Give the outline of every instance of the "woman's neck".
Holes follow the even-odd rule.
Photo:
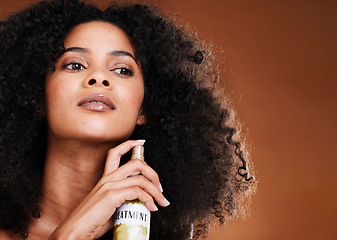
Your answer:
[[[101,177],[104,169],[107,152],[113,146],[109,144],[94,145],[76,141],[48,141],[45,167],[43,177],[43,193],[40,204],[44,215],[37,221],[36,230],[30,232],[38,232],[48,234],[47,232],[52,232],[65,218],[88,194],[97,183]]]

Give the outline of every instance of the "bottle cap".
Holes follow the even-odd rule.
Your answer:
[[[134,159],[138,159],[144,161],[144,147],[142,146],[136,146],[133,148],[132,157],[131,155],[131,160]]]

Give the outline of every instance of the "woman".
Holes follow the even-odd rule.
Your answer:
[[[152,9],[144,5],[113,5],[103,11],[77,0],[55,0],[40,3],[10,17],[2,23],[1,35],[0,86],[0,155],[1,163],[0,182],[1,204],[0,239],[7,239],[111,239],[112,217],[115,211],[125,200],[141,199],[153,213],[151,217],[151,239],[179,239],[200,238],[206,236],[209,224],[216,218],[223,224],[229,217],[237,216],[244,207],[242,199],[250,195],[255,183],[248,170],[239,141],[234,141],[235,123],[230,115],[231,108],[225,104],[215,85],[218,76],[214,73],[207,48]],[[128,162],[130,148],[144,144],[144,140],[133,140],[129,139],[146,139],[145,150],[146,164],[137,160]]]

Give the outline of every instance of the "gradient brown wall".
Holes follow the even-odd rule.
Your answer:
[[[243,131],[248,132],[248,139],[253,147],[251,155],[256,167],[257,175],[260,183],[258,194],[253,198],[252,213],[248,220],[225,228],[221,228],[210,236],[209,240],[265,240],[304,239],[308,240],[337,239],[336,219],[337,213],[337,183],[335,175],[337,164],[335,151],[337,147],[337,110],[336,96],[337,82],[337,2],[326,0],[274,0],[210,0],[204,1],[182,0],[150,1],[185,20],[199,30],[199,37],[212,42],[224,52],[223,77],[222,81],[227,91],[232,94],[240,119],[245,123]],[[0,11],[2,17],[25,3],[38,1],[20,0],[1,0]],[[108,1],[93,0],[98,4],[107,5]]]

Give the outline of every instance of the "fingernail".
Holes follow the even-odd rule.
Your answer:
[[[144,143],[146,141],[142,139],[138,139],[140,140],[136,140],[136,141]]]
[[[163,189],[161,183],[159,186],[159,189],[162,193],[163,191]]]
[[[154,205],[153,211],[158,211],[158,209],[156,205]]]
[[[170,205],[170,202],[165,198],[164,197],[165,205],[166,206]]]

